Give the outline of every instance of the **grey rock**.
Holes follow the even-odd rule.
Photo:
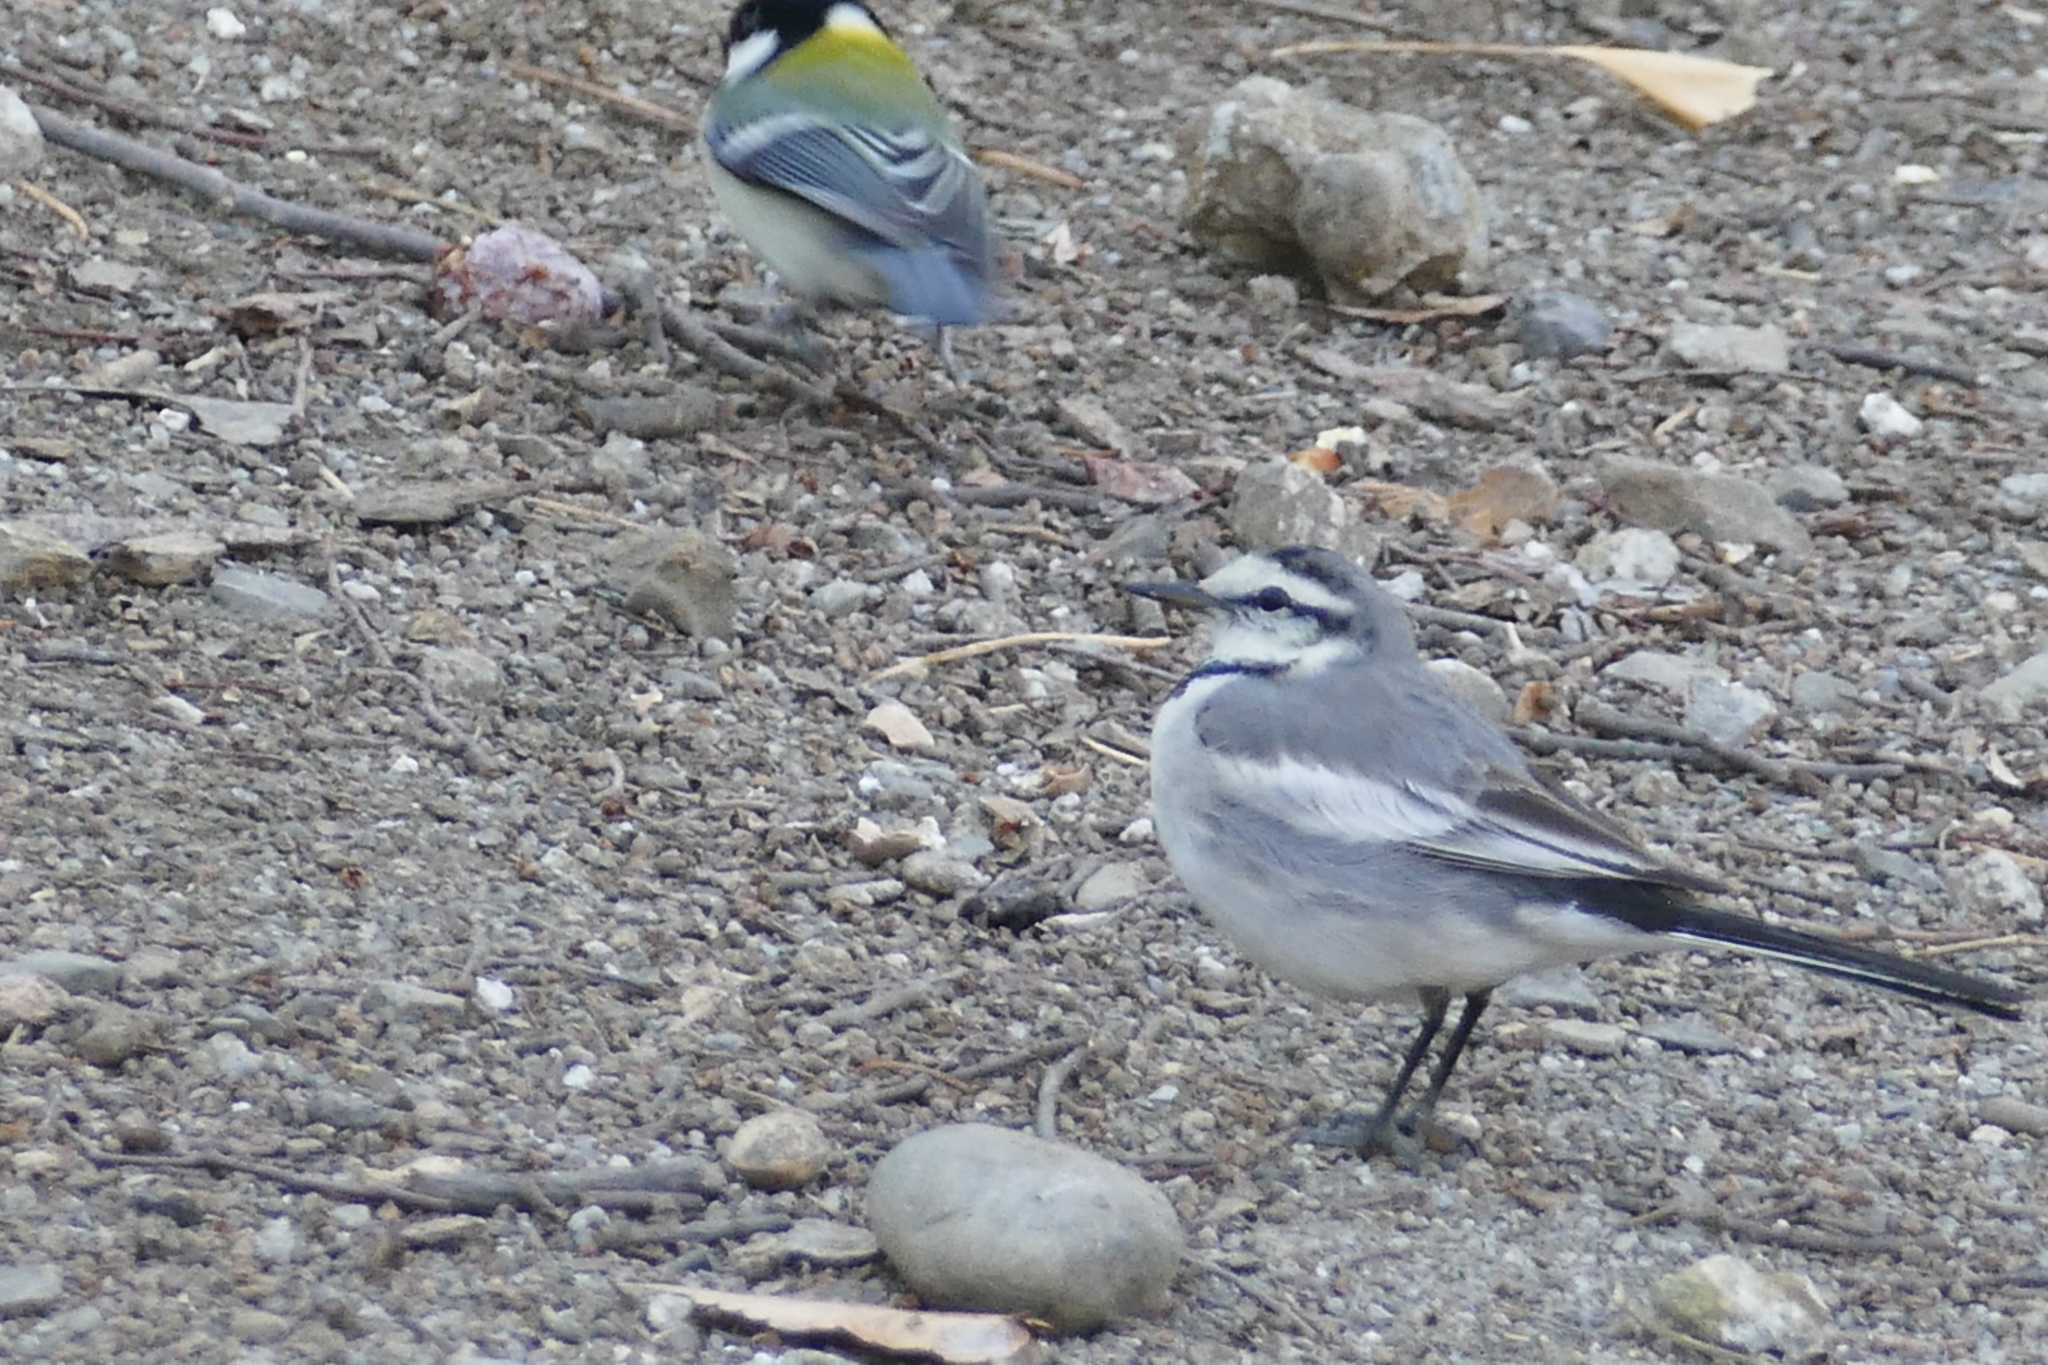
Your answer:
[[[695,530],[653,532],[630,541],[617,552],[614,562],[622,578],[628,608],[660,617],[693,637],[732,640],[736,632],[738,557],[716,539]]]
[[[44,154],[44,142],[39,125],[25,101],[9,86],[0,86],[0,180],[26,177],[38,167]]]
[[[1798,464],[1774,471],[1767,482],[1767,489],[1779,505],[1795,513],[1817,512],[1839,506],[1848,501],[1850,495],[1845,480],[1831,468],[1813,464]]]
[[[1806,714],[1827,714],[1852,712],[1860,706],[1859,689],[1849,681],[1826,671],[1801,671],[1794,676],[1789,687],[1790,702],[1794,710]]]
[[[1783,373],[1789,368],[1789,347],[1785,332],[1774,326],[1753,327],[1680,322],[1673,325],[1667,344],[1674,357],[1684,364],[1702,369],[1764,373]]]
[[[1831,1310],[1807,1277],[1790,1273],[1764,1274],[1733,1255],[1714,1255],[1658,1281],[1651,1293],[1651,1304],[1658,1316],[1684,1334],[1729,1350],[1748,1352],[1775,1351],[1792,1358],[1814,1345],[1831,1318]]]
[[[156,1021],[144,1014],[118,1005],[108,1004],[98,1008],[89,1027],[72,1043],[74,1053],[94,1066],[112,1070],[149,1050],[157,1031]]]
[[[231,1313],[228,1325],[229,1334],[236,1340],[249,1345],[260,1345],[279,1341],[291,1334],[293,1327],[291,1319],[277,1313],[255,1308],[240,1308]]]
[[[1083,913],[1104,910],[1132,899],[1149,889],[1149,883],[1140,864],[1133,862],[1111,862],[1097,868],[1082,883],[1073,896],[1075,908]]]
[[[817,1119],[805,1111],[785,1109],[762,1114],[743,1122],[730,1138],[725,1159],[746,1184],[762,1190],[793,1190],[811,1182],[824,1172],[836,1152]]]
[[[504,688],[504,674],[497,660],[479,650],[464,646],[431,646],[422,651],[419,667],[420,676],[437,695],[473,702],[488,702],[499,696]]]
[[[57,1016],[66,1006],[70,995],[46,977],[34,974],[0,974],[0,1036],[10,1032],[15,1026],[23,1024],[42,1024]]]
[[[1295,270],[1307,263],[1338,303],[1367,303],[1404,284],[1419,290],[1449,288],[1461,273],[1483,271],[1490,249],[1484,201],[1445,133],[1412,115],[1370,113],[1262,75],[1243,80],[1183,130],[1180,149],[1189,180],[1183,219],[1194,237],[1212,250],[1263,270]]]
[[[413,482],[371,486],[360,491],[352,508],[362,524],[419,528],[445,525],[467,516],[483,504],[516,491],[525,491],[520,485],[453,480]]]
[[[1982,689],[1981,699],[1997,711],[2013,714],[2038,705],[2048,698],[2048,650],[2032,656],[2004,675]]]
[[[811,608],[825,619],[841,619],[859,610],[868,602],[874,591],[870,586],[851,579],[832,579],[818,587],[810,596]]]
[[[109,547],[102,560],[113,573],[145,586],[162,586],[193,581],[203,576],[225,551],[225,544],[209,535],[193,532],[176,531],[134,538]]]
[[[85,552],[65,539],[26,522],[0,522],[0,591],[36,592],[76,585],[91,574],[92,562]]]
[[[2048,472],[2030,472],[2006,476],[1999,481],[1998,508],[2002,514],[2016,521],[2030,521],[2048,511]]]
[[[210,587],[210,597],[225,609],[252,619],[280,622],[291,622],[323,616],[332,608],[327,592],[277,575],[233,566],[216,568]]]
[[[47,979],[72,994],[101,995],[112,991],[120,984],[121,965],[100,956],[54,949],[32,951],[0,963],[0,977],[19,976],[39,976]]]
[[[1999,925],[2013,918],[2030,925],[2040,925],[2044,919],[2043,897],[2040,888],[2013,856],[2000,850],[1982,850],[1953,875],[1949,890],[1960,912],[1975,919]]]
[[[1647,528],[1630,527],[1596,535],[1578,550],[1573,562],[1590,580],[1653,588],[1660,587],[1676,577],[1681,557],[1677,545],[1665,531]]]
[[[1696,682],[1688,692],[1684,720],[1687,726],[1698,730],[1720,744],[1738,746],[1749,744],[1769,730],[1778,713],[1777,705],[1768,695],[1740,683]]]
[[[1612,325],[1596,304],[1582,296],[1564,291],[1546,291],[1518,297],[1512,317],[1523,353],[1530,358],[1570,358],[1582,354],[1606,351],[1612,339]]]
[[[1442,686],[1488,720],[1498,724],[1507,722],[1510,711],[1510,705],[1503,689],[1487,672],[1454,658],[1430,660],[1424,667]]]
[[[1979,1111],[1979,1120],[2017,1134],[2035,1137],[2048,1137],[2048,1106],[2033,1104],[2008,1096],[1998,1096],[1983,1101]]]
[[[730,1268],[752,1282],[765,1279],[801,1265],[844,1270],[874,1261],[882,1255],[878,1239],[866,1229],[817,1218],[800,1219],[785,1232],[755,1237],[731,1253]],[[780,1357],[786,1363],[790,1356]]]
[[[1377,555],[1377,536],[1357,522],[1350,505],[1314,472],[1284,459],[1261,460],[1247,467],[1234,482],[1229,516],[1231,529],[1239,544],[1247,549],[1276,548],[1291,545],[1311,545],[1333,549],[1369,564]]]
[[[1608,1023],[1574,1019],[1557,1019],[1544,1022],[1542,1029],[1543,1037],[1581,1055],[1602,1057],[1616,1055],[1626,1046],[1628,1031],[1621,1026]]]
[[[1638,650],[1620,658],[1601,671],[1601,677],[1632,681],[1659,688],[1673,694],[1684,695],[1701,683],[1727,683],[1730,676],[1726,670],[1710,662],[1656,650]]]
[[[262,1059],[238,1036],[232,1033],[220,1032],[207,1037],[198,1054],[217,1076],[230,1080],[239,1080],[255,1074],[262,1069]]]
[[[58,1266],[47,1263],[0,1264],[0,1319],[46,1314],[63,1299],[63,1276]]]
[[[898,866],[898,876],[906,885],[934,896],[950,897],[977,890],[990,879],[970,862],[935,850],[923,850],[904,859]]]
[[[1739,1044],[1715,1028],[1696,1012],[1690,1012],[1673,1018],[1658,1020],[1645,1025],[1640,1030],[1641,1034],[1666,1048],[1687,1053],[1715,1055],[1733,1053],[1739,1050]]]
[[[879,810],[903,809],[936,803],[939,798],[935,786],[909,765],[897,760],[880,760],[869,765],[857,783],[858,790]]]
[[[1519,1008],[1545,1007],[1578,1014],[1594,1014],[1600,1009],[1600,999],[1587,983],[1583,969],[1577,966],[1567,966],[1511,978],[1495,991],[1495,999],[1498,1003]]]
[[[1941,879],[1937,872],[1905,853],[1873,844],[1859,842],[1851,850],[1851,860],[1862,875],[1875,882],[1893,881],[1931,891],[1941,890]]]
[[[1184,1244],[1178,1218],[1164,1194],[1127,1169],[1080,1149],[989,1125],[951,1125],[912,1136],[877,1164],[868,1188],[868,1218],[885,1255],[910,1287],[933,1306],[1020,1313],[1044,1319],[1061,1332],[1087,1331],[1115,1318],[1162,1308]]]
[[[267,1220],[251,1239],[250,1247],[258,1262],[272,1266],[287,1265],[297,1258],[301,1248],[301,1239],[297,1228],[292,1219],[284,1215]]]
[[[1714,541],[1757,544],[1774,550],[1803,556],[1810,548],[1810,537],[1803,526],[1761,485],[1735,476],[1709,474],[1647,460],[1616,458],[1601,462],[1597,471],[1611,510],[1625,521],[1673,533],[1692,531]]]

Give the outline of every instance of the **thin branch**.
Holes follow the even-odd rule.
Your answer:
[[[1140,652],[1166,647],[1174,642],[1172,637],[1151,637],[1072,632],[1032,632],[970,643],[903,660],[870,675],[869,681],[874,682],[921,671],[928,668],[1016,648],[1050,644],[1081,643]]]

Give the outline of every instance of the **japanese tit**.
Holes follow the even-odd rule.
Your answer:
[[[980,324],[992,317],[994,261],[982,183],[932,91],[874,14],[858,0],[746,0],[732,14],[724,44],[726,71],[705,112],[703,138],[713,192],[734,228],[800,297],[889,310],[934,328]]]

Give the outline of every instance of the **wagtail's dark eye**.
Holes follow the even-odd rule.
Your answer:
[[[1289,610],[1293,605],[1292,599],[1284,590],[1276,586],[1270,586],[1258,592],[1252,599],[1253,605],[1266,612],[1279,612]]]

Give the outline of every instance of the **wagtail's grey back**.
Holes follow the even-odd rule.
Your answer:
[[[1651,854],[1624,829],[1538,777],[1509,737],[1442,687],[1420,662],[1405,607],[1342,556],[1323,549],[1293,548],[1241,556],[1200,583],[1131,584],[1130,592],[1210,614],[1211,655],[1173,691],[1154,724],[1151,763],[1155,826],[1173,867],[1199,906],[1258,966],[1311,991],[1343,999],[1419,998],[1425,1024],[1363,1140],[1373,1147],[1388,1141],[1400,1098],[1443,1024],[1454,994],[1466,1004],[1426,1091],[1422,1112],[1432,1110],[1494,986],[1525,971],[1686,944],[1716,944],[2004,1019],[2017,1017],[2022,994],[1997,983],[1714,909],[1696,899],[1718,885]]]

